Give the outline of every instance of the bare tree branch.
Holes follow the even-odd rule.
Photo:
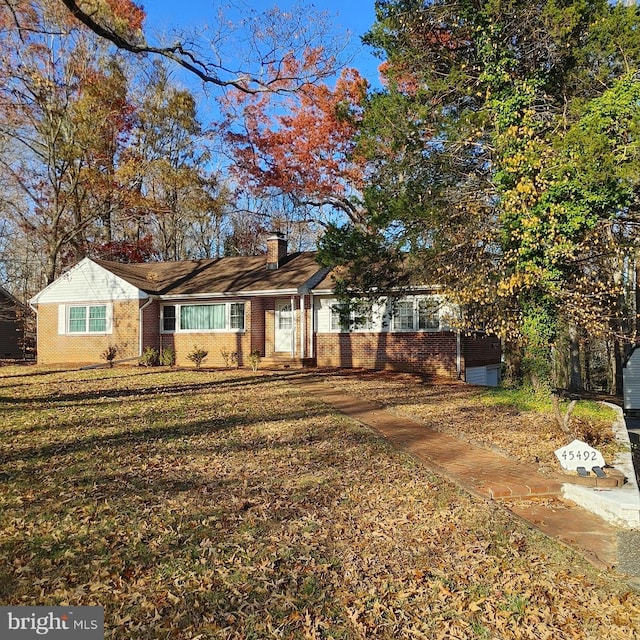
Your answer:
[[[252,94],[264,92],[285,92],[292,91],[303,84],[315,82],[334,74],[337,66],[336,56],[333,51],[327,51],[312,65],[302,73],[296,72],[292,75],[286,62],[295,51],[276,51],[275,47],[287,46],[288,43],[279,42],[266,54],[261,54],[255,41],[253,46],[256,54],[254,62],[259,64],[261,73],[258,75],[247,70],[234,72],[225,67],[221,61],[213,62],[199,56],[195,45],[178,41],[169,46],[153,46],[147,43],[143,37],[137,42],[114,28],[98,20],[96,13],[85,9],[81,0],[60,0],[75,18],[94,33],[110,42],[120,49],[136,54],[151,54],[170,60],[193,74],[204,83],[225,88],[234,88],[244,93]],[[311,43],[319,33],[324,33],[326,29],[315,29],[310,26],[313,21],[320,22],[326,18],[325,14],[313,14],[303,27],[308,37],[302,39],[302,44],[296,47],[301,54],[311,49],[319,50],[318,45]],[[277,20],[291,20],[291,15],[275,10],[268,15],[275,22],[264,29],[264,33],[271,34],[279,33]],[[300,29],[289,29],[295,38],[299,38]],[[269,67],[271,74],[262,76],[265,67]],[[260,36],[252,32],[251,38],[260,40]],[[234,77],[223,78],[224,73]]]

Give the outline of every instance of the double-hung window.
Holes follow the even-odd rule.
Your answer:
[[[415,297],[405,298],[396,302],[393,317],[393,327],[394,331],[428,331],[439,330],[441,327],[440,316],[440,302],[437,297],[429,296],[417,296]]]
[[[235,303],[189,304],[167,305],[162,306],[161,325],[163,332],[198,332],[221,331],[240,331],[245,329],[245,303]]]
[[[349,332],[350,328],[350,315],[349,306],[344,303],[335,303],[331,305],[331,323],[330,327],[332,332]]]
[[[162,328],[163,332],[174,332],[176,328],[176,305],[164,305],[162,308]]]
[[[108,333],[108,329],[107,304],[100,305],[80,305],[68,307],[67,331],[71,334],[104,333]]]
[[[426,297],[418,298],[418,330],[438,330],[440,327],[440,318],[439,313],[440,305],[437,299]]]
[[[245,308],[244,303],[230,303],[229,308],[229,328],[233,330],[244,330]]]
[[[398,302],[397,301],[394,316],[394,329],[397,331],[412,331],[415,329],[414,314],[415,316],[414,301],[412,300],[402,300]]]

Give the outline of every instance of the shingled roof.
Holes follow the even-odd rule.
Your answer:
[[[267,269],[264,256],[246,257],[231,257],[186,261],[134,264],[125,264],[95,259],[94,262],[134,286],[148,294],[172,297],[220,294],[250,294],[274,292],[304,292],[312,288],[326,276],[328,270],[319,266],[315,259],[315,252],[300,252],[286,256],[277,269]]]

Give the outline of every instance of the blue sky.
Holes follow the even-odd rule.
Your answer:
[[[374,21],[374,0],[317,0],[303,4],[314,7],[316,11],[326,11],[334,28],[335,35],[345,35],[347,31],[351,33],[350,54],[353,58],[350,66],[356,67],[373,85],[377,84],[377,67],[380,61],[373,57],[368,48],[361,46],[360,37],[367,32]],[[195,28],[215,22],[215,9],[227,3],[220,0],[140,0],[147,13],[147,29],[169,32],[172,28],[179,29]],[[237,6],[244,4],[258,11],[265,10],[276,5],[282,10],[290,10],[301,3],[288,0],[230,0]]]

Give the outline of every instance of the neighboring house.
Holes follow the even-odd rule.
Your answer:
[[[110,344],[118,347],[118,360],[136,359],[146,347],[175,349],[177,365],[190,365],[187,355],[197,346],[209,351],[205,366],[224,366],[223,352],[236,353],[239,366],[245,365],[250,352],[258,350],[264,365],[297,366],[304,364],[342,367],[387,368],[460,378],[480,384],[498,384],[501,352],[498,339],[483,335],[467,335],[448,329],[445,318],[451,310],[442,297],[422,288],[394,303],[378,305],[369,316],[354,324],[342,313],[333,292],[330,273],[316,263],[314,252],[287,254],[287,242],[280,233],[268,237],[266,257],[235,257],[166,263],[125,264],[85,259],[31,299],[38,312],[38,362],[43,363],[81,363],[100,362],[100,355]]]
[[[0,287],[0,358],[15,359],[20,359],[25,357],[25,320],[26,310],[23,304],[2,287]]]

